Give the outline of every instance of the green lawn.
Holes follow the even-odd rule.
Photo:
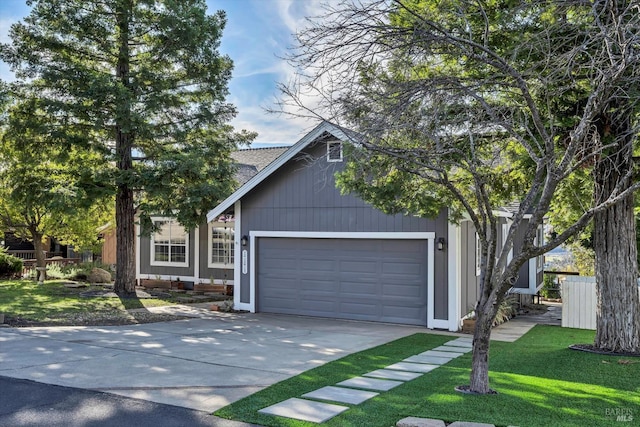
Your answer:
[[[17,317],[33,321],[55,320],[69,315],[85,313],[108,313],[121,312],[125,315],[127,309],[166,305],[175,303],[173,298],[159,299],[153,298],[145,299],[93,298],[80,297],[80,293],[92,290],[102,290],[102,286],[92,286],[76,289],[68,288],[63,285],[69,281],[46,281],[42,286],[31,280],[2,280],[0,284],[0,313],[5,313],[6,316]]]
[[[610,357],[569,350],[569,344],[593,342],[594,332],[549,326],[537,326],[515,343],[492,342],[490,365],[490,384],[500,394],[485,396],[463,395],[454,391],[455,385],[468,384],[471,358],[470,354],[458,358],[415,380],[406,383],[359,405],[351,405],[349,410],[321,425],[340,427],[345,426],[390,427],[403,417],[412,416],[441,419],[450,422],[458,420],[490,423],[500,426],[512,425],[527,426],[617,426],[634,424],[616,421],[615,411],[631,411],[635,424],[640,418],[640,360],[621,357]],[[318,424],[259,414],[257,410],[292,397],[298,397],[307,392],[383,367],[407,357],[437,346],[452,338],[438,335],[416,334],[375,348],[345,357],[284,381],[217,411],[214,415],[269,426],[313,426]]]

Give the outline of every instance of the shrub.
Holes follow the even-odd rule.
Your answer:
[[[506,322],[517,314],[518,301],[518,297],[515,295],[507,295],[503,300],[499,306],[497,312],[496,317],[492,326],[496,326]]]
[[[543,298],[552,299],[560,299],[560,291],[558,286],[554,280],[554,275],[545,274],[543,281],[543,286],[540,290],[540,294]]]
[[[6,248],[0,248],[0,277],[13,277],[21,275],[23,268],[23,263],[22,259],[13,256],[8,254]]]

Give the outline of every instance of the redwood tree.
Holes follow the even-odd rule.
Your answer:
[[[48,144],[88,150],[102,156],[103,173],[96,175],[96,185],[108,187],[115,197],[116,209],[117,263],[115,289],[120,295],[135,292],[135,245],[134,218],[138,216],[144,232],[150,232],[151,214],[171,215],[188,228],[194,227],[205,219],[206,212],[229,193],[233,184],[233,170],[229,155],[237,144],[250,141],[254,135],[244,132],[237,133],[226,124],[236,113],[233,106],[225,102],[232,65],[231,60],[217,52],[226,19],[222,10],[208,16],[204,0],[106,0],[102,1],[68,0],[33,0],[31,12],[21,23],[14,24],[10,31],[11,43],[1,46],[1,58],[12,66],[17,78],[10,86],[16,100],[28,94],[37,94],[35,109],[50,118],[48,129],[41,129]]]

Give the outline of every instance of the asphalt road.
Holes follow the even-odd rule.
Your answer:
[[[0,427],[46,426],[83,427],[129,426],[144,427],[184,426],[249,427],[253,425],[217,418],[206,413],[185,408],[124,397],[111,394],[82,389],[45,384],[31,381],[0,376]]]

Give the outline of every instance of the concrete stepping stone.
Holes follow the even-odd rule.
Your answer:
[[[399,362],[386,367],[385,369],[403,371],[414,372],[427,373],[441,365],[436,365],[413,363],[403,362]]]
[[[419,356],[427,356],[444,357],[452,359],[452,358],[456,358],[462,355],[462,353],[458,352],[443,351],[437,350],[429,350],[419,354]]]
[[[433,351],[437,351],[456,352],[462,354],[472,351],[472,347],[463,347],[449,346],[445,344],[445,345],[438,347],[434,348]]]
[[[449,427],[495,427],[495,425],[493,424],[483,423],[471,422],[461,421],[457,421],[450,424],[449,423]]]
[[[350,404],[359,404],[378,395],[379,393],[368,391],[360,390],[331,386],[327,386],[301,396],[303,397],[322,400],[327,400]]]
[[[457,339],[459,340],[455,340],[447,342],[446,345],[449,346],[461,347],[472,348],[472,342],[467,340],[463,340]]]
[[[403,362],[426,364],[441,365],[446,363],[453,359],[452,357],[444,357],[428,356],[416,355],[403,360]]]
[[[337,386],[355,388],[359,388],[372,390],[379,391],[387,391],[402,384],[402,381],[395,381],[384,379],[380,379],[361,377],[355,377],[350,379],[340,382],[336,384]]]
[[[262,409],[257,412],[261,413],[317,423],[322,423],[345,411],[350,408],[344,406],[312,401],[296,398],[291,398],[282,402]]]
[[[420,373],[403,371],[384,369],[381,369],[374,371],[362,375],[369,377],[386,379],[404,381],[410,381],[423,375]]]
[[[445,427],[445,422],[441,420],[413,417],[407,417],[397,422],[396,427]]]

